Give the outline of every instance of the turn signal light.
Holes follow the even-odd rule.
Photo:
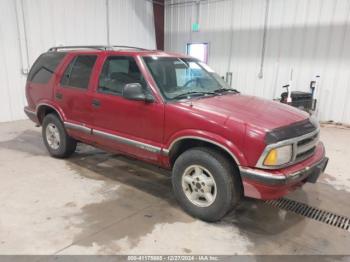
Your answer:
[[[277,151],[276,149],[272,149],[268,154],[266,158],[265,157],[264,165],[271,166],[276,165],[277,161]]]
[[[292,145],[287,145],[280,147],[271,149],[267,155],[264,161],[264,165],[267,166],[279,166],[287,163],[291,161],[292,157]]]

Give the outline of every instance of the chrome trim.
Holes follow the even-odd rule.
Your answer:
[[[285,140],[272,144],[267,145],[264,150],[259,159],[256,165],[257,168],[268,169],[270,170],[283,168],[302,161],[306,159],[307,158],[298,159],[298,161],[296,161],[296,155],[303,152],[297,150],[297,143],[302,140],[312,137],[319,133],[320,129],[319,127],[315,130],[307,134],[297,137]],[[292,145],[293,148],[292,153],[292,157],[291,161],[285,164],[277,166],[265,166],[263,163],[268,154],[271,149],[281,147],[288,145]],[[316,146],[319,141],[317,136],[316,142]]]
[[[314,140],[304,145],[300,146],[299,145],[296,152],[296,156],[297,155],[301,153],[303,153],[309,150],[317,145],[319,141],[319,136],[318,133]]]
[[[166,156],[170,154],[168,153],[171,152],[167,149],[162,149],[162,154]]]
[[[179,137],[173,141],[171,143],[168,149],[164,149],[162,150],[164,154],[168,155],[170,152],[173,146],[178,142],[185,139],[195,139],[207,142],[215,145],[223,149],[228,153],[231,155],[231,156],[239,167],[240,163],[239,161],[233,153],[226,147],[216,142],[209,139],[204,138],[195,136],[182,136],[180,137]]]
[[[269,181],[269,183],[276,184],[280,183],[284,183],[286,179],[286,177],[284,174],[283,176],[269,173],[262,170],[258,170],[250,168],[243,167],[239,167],[240,172],[242,177],[251,179],[256,180],[261,182],[265,182]]]
[[[24,110],[25,112],[32,115],[37,116],[36,112],[29,109],[25,107]]]
[[[316,167],[316,166],[323,165],[321,171],[323,172],[326,167],[328,161],[327,157],[323,156],[320,160],[300,170],[290,174],[286,175],[282,173],[279,175],[268,173],[262,170],[244,167],[239,167],[240,172],[242,177],[268,184],[284,184],[292,182],[297,180],[301,178],[306,175],[308,171]]]
[[[92,129],[83,125],[73,123],[69,122],[64,122],[64,126],[69,129],[71,129],[83,132],[83,133],[92,134]]]
[[[105,138],[109,139],[126,144],[134,146],[141,149],[155,153],[159,153],[161,152],[161,148],[148,144],[144,143],[134,140],[126,138],[109,133],[93,129],[92,132],[93,135],[96,135]]]
[[[160,153],[162,151],[160,147],[155,146],[130,139],[119,136],[109,133],[94,129],[85,126],[80,124],[77,124],[69,122],[64,122],[65,127],[69,129],[72,129],[80,131],[89,134],[99,136],[104,138],[109,139],[126,144],[145,150],[156,153]]]

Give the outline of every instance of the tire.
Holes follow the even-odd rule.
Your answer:
[[[174,193],[176,198],[185,211],[191,215],[205,221],[214,222],[219,220],[237,205],[241,198],[242,194],[242,186],[240,176],[237,170],[231,161],[218,151],[203,147],[197,147],[184,152],[176,159],[173,169],[172,182]],[[207,194],[211,194],[211,197]]]
[[[77,141],[69,136],[66,131],[63,124],[57,115],[53,113],[46,115],[43,121],[42,128],[42,135],[44,143],[50,155],[57,158],[67,158],[75,152],[77,144]]]

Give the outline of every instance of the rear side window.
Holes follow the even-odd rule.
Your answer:
[[[28,75],[28,81],[35,83],[39,83],[43,84],[48,83],[55,71],[57,67],[64,57],[65,57],[66,53],[60,52],[49,52],[41,55],[36,61],[32,67]]]
[[[93,67],[98,56],[94,55],[80,55],[75,57],[71,63],[69,64],[64,73],[61,80],[61,85],[63,86],[74,87],[78,88],[87,89]]]

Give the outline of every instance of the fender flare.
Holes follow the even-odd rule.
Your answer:
[[[66,119],[65,115],[63,111],[58,105],[54,105],[53,103],[45,101],[41,102],[39,102],[36,107],[36,115],[39,121],[39,112],[41,107],[46,106],[51,108],[55,111],[56,111],[60,118],[63,123]]]
[[[246,166],[247,162],[243,154],[233,142],[226,139],[221,136],[206,131],[198,130],[188,130],[180,132],[182,134],[176,134],[170,137],[168,141],[162,151],[165,155],[169,155],[171,151],[177,143],[183,140],[188,139],[192,139],[207,142],[219,147],[229,154],[235,161],[238,166]]]

